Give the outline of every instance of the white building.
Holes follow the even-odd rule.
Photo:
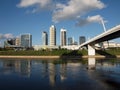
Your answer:
[[[50,46],[56,46],[56,29],[54,25],[53,24],[50,28]]]
[[[43,45],[35,45],[33,46],[34,50],[39,51],[37,50],[42,50],[45,49],[43,50],[51,49],[49,50],[54,49],[59,49],[59,46],[55,46]]]

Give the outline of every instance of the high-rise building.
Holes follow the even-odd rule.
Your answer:
[[[73,45],[73,39],[74,38],[70,37],[68,39],[68,45]]]
[[[60,34],[61,43],[61,46],[65,46],[66,44],[66,30],[65,29],[61,29],[61,34],[60,32],[61,36]]]
[[[54,25],[53,24],[50,28],[50,46],[55,46],[56,44],[56,29]]]
[[[48,45],[48,36],[47,32],[43,31],[42,34],[42,41],[43,45]]]
[[[32,35],[30,34],[22,34],[21,37],[21,46],[27,48],[31,48],[32,46]]]
[[[85,36],[80,36],[79,39],[79,44],[81,44],[85,42],[86,41]]]
[[[15,45],[20,46],[20,38],[16,38],[15,41]]]

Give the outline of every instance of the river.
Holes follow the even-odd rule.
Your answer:
[[[87,58],[89,59],[71,60],[64,60],[60,59],[58,60],[54,60],[30,59],[0,59],[0,90],[120,90],[120,59],[103,59]]]

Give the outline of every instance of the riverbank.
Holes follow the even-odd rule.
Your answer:
[[[83,56],[13,56],[5,55],[1,55],[0,58],[11,58],[15,59],[13,58],[26,59],[61,59],[59,58],[68,59],[75,59],[88,58],[120,58],[120,55],[118,55],[114,57],[108,57],[100,55],[90,56],[87,55]]]

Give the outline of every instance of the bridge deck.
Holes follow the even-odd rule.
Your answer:
[[[93,38],[80,45],[80,47],[85,46],[89,44],[94,44],[102,42],[113,39],[120,37],[120,25],[117,26],[112,28],[113,29],[108,30],[105,32],[97,36],[96,36]]]

